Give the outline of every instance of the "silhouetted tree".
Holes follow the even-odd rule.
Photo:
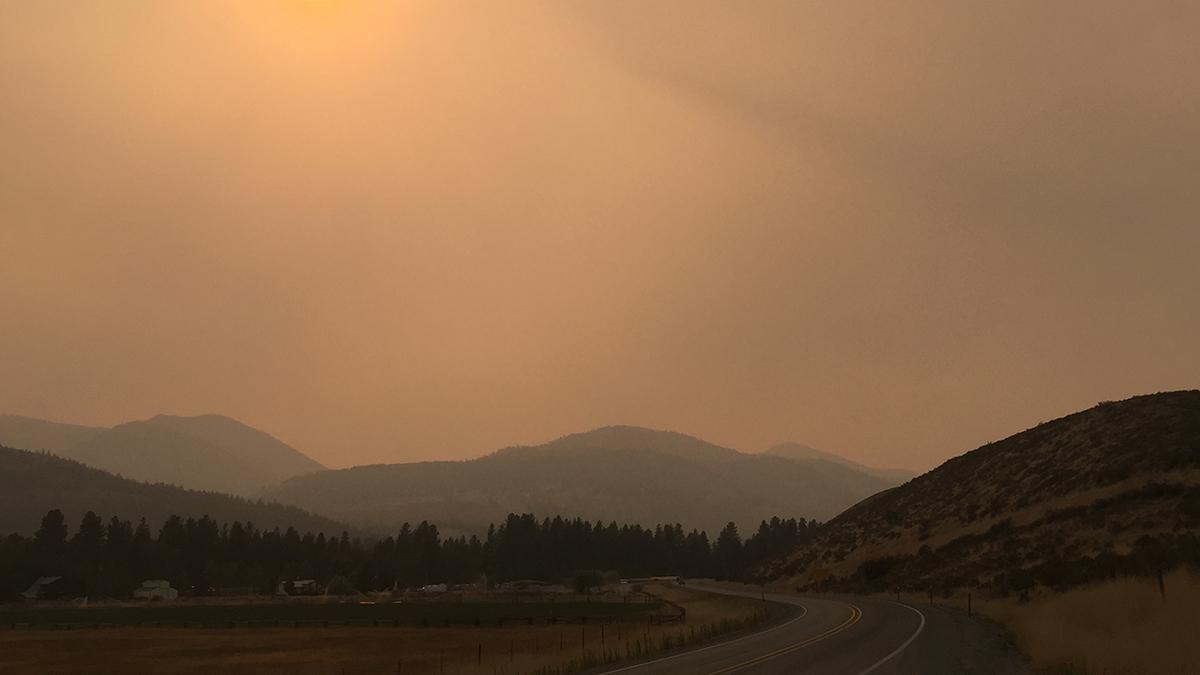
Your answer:
[[[207,516],[195,518],[168,517],[155,537],[144,519],[136,525],[113,517],[107,524],[94,512],[85,514],[75,535],[69,539],[61,510],[51,510],[32,539],[14,535],[0,540],[0,598],[13,598],[40,575],[67,575],[69,590],[94,597],[127,597],[143,579],[164,578],[185,595],[215,592],[273,592],[281,581],[312,578],[324,585],[341,576],[350,587],[363,591],[415,587],[432,583],[471,583],[486,575],[492,583],[525,578],[567,583],[586,577],[592,584],[598,571],[628,577],[664,575],[740,577],[769,557],[785,553],[815,530],[815,523],[774,518],[761,524],[755,535],[743,543],[733,522],[723,528],[714,546],[704,531],[685,532],[680,524],[661,524],[649,529],[636,524],[606,523],[556,517],[539,520],[530,514],[510,514],[503,522],[489,527],[486,537],[442,537],[437,526],[426,521],[414,527],[405,522],[394,537],[366,542],[343,533],[337,537],[299,532],[295,529],[260,531],[249,522],[218,523]]]
[[[719,578],[728,579],[740,579],[744,570],[743,551],[742,542],[736,524],[730,521],[722,530],[719,535],[714,549],[714,553],[717,573]]]

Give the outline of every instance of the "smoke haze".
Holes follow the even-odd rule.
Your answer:
[[[874,464],[922,469],[1004,434],[1112,397],[1198,386],[1196,267],[1200,243],[1200,85],[1196,3],[909,3],[690,2],[480,3],[240,1],[78,3],[49,1],[0,5],[0,411],[98,425],[164,413],[222,412],[272,432],[328,466],[462,457],[616,422],[678,430],[748,451],[790,438]]]

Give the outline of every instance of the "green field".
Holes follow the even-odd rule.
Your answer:
[[[0,628],[72,628],[118,626],[169,627],[266,627],[299,625],[364,626],[491,626],[500,625],[626,621],[636,620],[659,609],[658,603],[578,602],[416,602],[365,604],[354,602],[297,602],[293,601],[244,604],[183,603],[86,607],[30,607],[15,605],[0,608]]]

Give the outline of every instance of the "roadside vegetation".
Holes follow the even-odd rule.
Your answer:
[[[1049,673],[1067,673],[1083,675],[1133,675],[1145,673],[1180,675],[1196,673],[1200,663],[1200,642],[1197,638],[1197,621],[1200,616],[1200,576],[1193,570],[1181,569],[1164,576],[1162,588],[1154,578],[1132,578],[1113,580],[1056,594],[1049,594],[1022,602],[1014,598],[979,605],[979,611],[1010,628],[1021,650],[1030,657],[1035,666]]]
[[[0,629],[26,629],[108,627],[131,627],[256,628],[313,626],[407,626],[432,627],[599,623],[641,620],[660,609],[660,603],[642,594],[599,594],[588,596],[565,593],[522,594],[500,593],[437,597],[411,596],[395,600],[366,601],[317,597],[309,598],[265,599],[255,602],[242,599],[209,599],[147,604],[130,602],[78,605],[72,602],[0,605]]]

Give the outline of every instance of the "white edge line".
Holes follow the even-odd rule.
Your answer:
[[[895,604],[904,607],[913,611],[920,617],[920,623],[916,631],[902,644],[889,654],[874,664],[859,673],[858,675],[866,675],[880,667],[899,654],[905,649],[918,637],[925,627],[926,621],[924,614],[914,607],[900,602],[892,602]]]
[[[736,643],[752,638],[758,637],[783,628],[801,619],[807,614],[808,610],[806,606],[798,602],[785,601],[786,604],[792,604],[799,607],[803,610],[801,614],[786,622],[758,632],[699,648],[686,651],[649,661],[639,663],[608,671],[604,671],[601,675],[608,675],[632,670],[682,657],[687,656]]]

